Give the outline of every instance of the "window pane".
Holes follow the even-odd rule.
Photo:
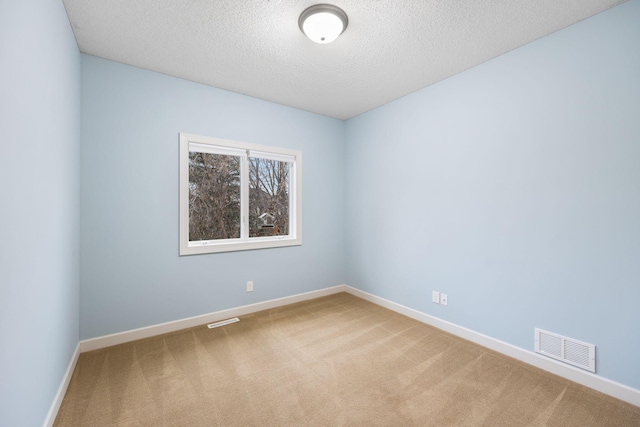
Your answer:
[[[213,240],[218,239],[240,238],[240,188],[240,157],[227,155],[197,152],[189,152],[189,241]]]
[[[289,214],[290,196],[289,179],[291,166],[289,162],[249,157],[249,237],[289,235]]]

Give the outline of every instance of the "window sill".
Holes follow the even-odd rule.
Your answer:
[[[250,241],[234,240],[227,240],[223,242],[207,241],[209,242],[194,242],[190,243],[185,247],[180,247],[180,256],[188,255],[227,252],[251,250],[282,247],[294,246],[298,246],[302,245],[301,239],[283,236],[279,238],[254,238]]]

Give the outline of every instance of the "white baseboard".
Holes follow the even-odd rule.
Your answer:
[[[78,360],[80,353],[80,343],[78,343],[63,378],[43,425],[45,427],[52,427],[61,405],[65,395]]]
[[[535,353],[468,329],[443,320],[349,286],[344,285],[345,291],[353,295],[442,330],[521,361],[616,398],[640,407],[640,391],[589,372],[581,370],[572,366],[563,364]]]
[[[192,327],[200,325],[219,321],[281,306],[342,292],[348,291],[346,285],[339,285],[337,286],[309,292],[247,305],[164,323],[95,338],[84,340],[80,342],[80,351],[85,352],[99,349],[136,340]]]

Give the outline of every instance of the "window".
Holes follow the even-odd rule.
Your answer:
[[[301,151],[284,149],[181,133],[180,140],[180,255],[244,250],[297,245],[301,245]]]

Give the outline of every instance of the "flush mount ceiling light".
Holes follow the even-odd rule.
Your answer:
[[[346,28],[348,23],[348,19],[346,13],[341,9],[335,6],[328,4],[318,4],[309,7],[303,11],[299,18],[299,27],[306,36],[313,41],[320,44],[326,44],[331,42],[338,38]]]

